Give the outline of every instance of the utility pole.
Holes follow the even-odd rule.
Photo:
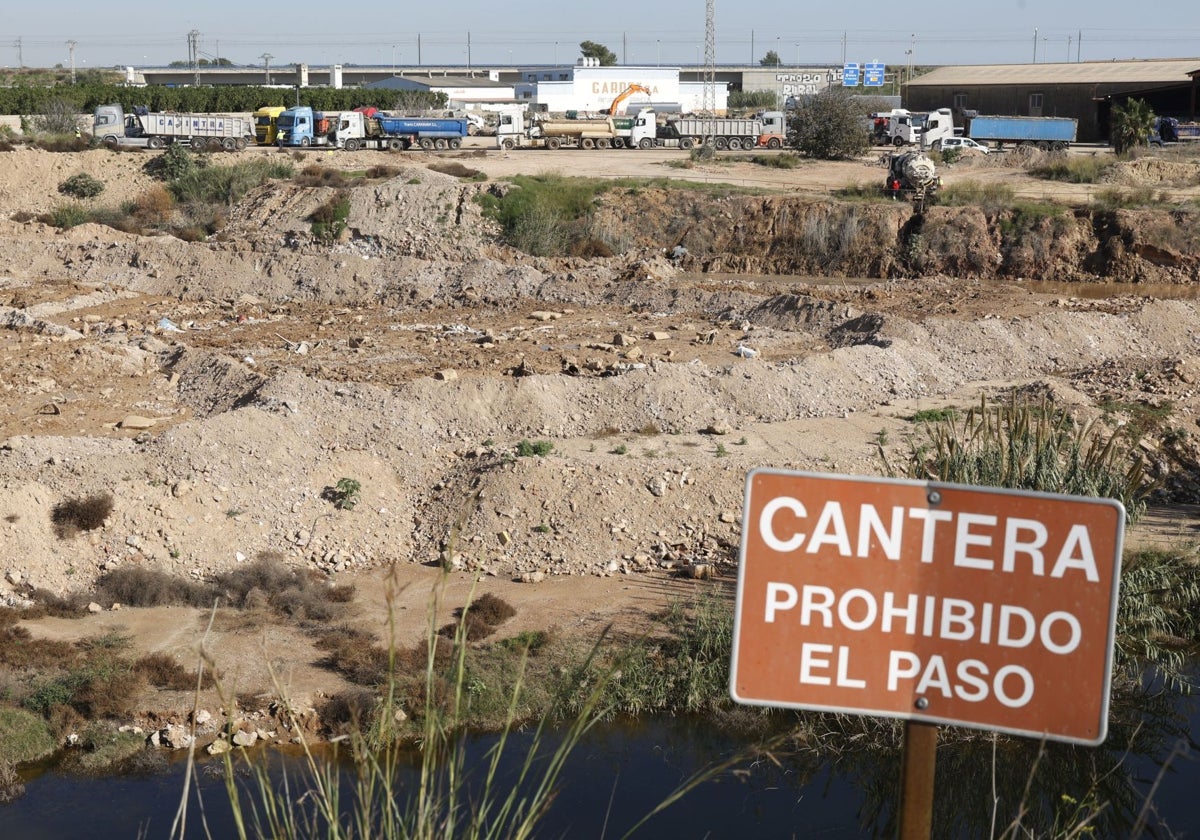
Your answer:
[[[421,34],[418,32],[417,41],[418,66],[420,66],[422,62],[421,60],[422,54]]]
[[[755,34],[753,28],[751,32],[750,49],[750,63],[752,66],[755,62],[755,55],[754,44]]]
[[[622,35],[622,57],[621,61],[622,65],[627,64],[627,33],[623,32]]]
[[[269,86],[271,84],[270,69],[270,61],[274,56],[269,53],[265,53],[259,56],[264,61],[265,77],[265,84]]]
[[[1081,59],[1082,33],[1082,29],[1079,29],[1078,31],[1076,43],[1076,63],[1079,63]]]
[[[1038,30],[1035,26],[1033,37],[1033,63],[1036,64],[1037,62],[1037,52],[1038,34]]]
[[[78,44],[75,40],[68,40],[66,43],[69,48],[69,61],[72,85],[76,84],[75,46]]]
[[[1067,53],[1066,58],[1067,62],[1070,62],[1071,48],[1073,37],[1068,33],[1067,48]]]
[[[199,58],[199,43],[200,31],[193,29],[187,33],[188,52],[189,62],[194,74],[194,82],[197,87],[200,83],[199,66],[198,62]]]
[[[18,37],[14,43],[14,47],[16,48],[18,57],[18,65],[20,69],[24,69],[22,49],[22,38]]]
[[[706,0],[705,27],[705,61],[703,75],[702,112],[707,118],[702,143],[715,143],[716,124],[715,101],[715,0]]]
[[[471,38],[469,30],[467,33],[467,69],[469,73],[472,65],[471,56]]]
[[[841,52],[842,64],[844,68],[846,63],[847,41],[847,34],[844,30],[841,40],[841,45],[842,49]]]

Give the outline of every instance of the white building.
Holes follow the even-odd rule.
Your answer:
[[[517,101],[529,102],[534,109],[554,113],[573,111],[597,113],[610,108],[613,100],[631,85],[639,85],[651,91],[650,95],[634,92],[618,109],[626,112],[649,106],[660,112],[699,112],[703,104],[703,82],[681,82],[679,67],[647,66],[599,66],[595,59],[581,58],[577,64],[558,67],[521,70],[521,81],[515,85]],[[727,110],[728,90],[726,84],[717,84],[715,92],[715,111],[723,115]]]
[[[407,73],[367,84],[366,88],[383,90],[420,91],[440,92],[447,95],[447,107],[471,109],[493,106],[511,106],[517,103],[513,86],[496,80],[494,72],[488,75],[456,76],[430,73],[424,74]]]

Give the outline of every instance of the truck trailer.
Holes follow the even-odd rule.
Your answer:
[[[548,119],[527,121],[525,113],[516,111],[501,113],[497,129],[497,146],[504,149],[523,148],[542,148],[553,150],[564,148],[597,149],[651,148],[657,145],[658,128],[654,111],[646,107],[633,117],[606,117],[586,119]]]
[[[1064,151],[1076,140],[1077,122],[1076,118],[1053,117],[997,116],[983,116],[967,115],[963,135],[982,143],[994,143],[1001,149],[1006,143],[1021,146],[1032,145],[1044,150]]]
[[[675,118],[667,121],[666,128],[675,137],[692,139],[693,144],[699,145],[709,138],[714,148],[718,150],[734,150],[759,148],[780,149],[786,141],[786,121],[783,112],[764,112],[758,119],[720,119],[700,117]]]
[[[337,147],[350,151],[369,149],[399,151],[416,147],[427,150],[458,149],[469,134],[471,122],[465,118],[395,117],[369,109],[342,113],[337,122],[335,140]]]
[[[171,143],[187,143],[193,150],[232,151],[245,149],[256,138],[253,123],[244,117],[216,114],[184,113],[155,113],[142,106],[136,107],[132,114],[125,114],[120,104],[98,106],[94,112],[93,135],[111,147],[123,146],[159,149]]]

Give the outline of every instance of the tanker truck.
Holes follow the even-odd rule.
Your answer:
[[[890,154],[885,192],[894,199],[902,197],[911,200],[917,212],[921,212],[927,203],[933,203],[941,184],[933,161],[924,153],[917,151]]]
[[[525,113],[518,112],[501,114],[497,128],[497,146],[502,149],[525,148],[543,148],[551,150],[566,148],[597,149],[650,148],[657,143],[657,126],[654,112],[650,109],[643,109],[635,117],[627,118],[606,117],[586,119],[565,119],[551,118],[527,122]]]
[[[143,106],[135,107],[133,113],[125,114],[120,104],[98,106],[94,112],[93,135],[110,147],[127,147],[157,149],[173,143],[186,143],[194,150],[227,151],[242,150],[255,140],[254,124],[244,117],[216,114],[184,113],[153,113]]]

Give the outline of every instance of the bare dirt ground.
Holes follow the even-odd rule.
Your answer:
[[[208,243],[126,234],[93,224],[62,231],[13,216],[45,212],[62,201],[56,185],[79,170],[105,181],[104,203],[130,201],[155,183],[141,170],[147,156],[96,151],[67,156],[20,149],[0,156],[0,365],[0,546],[0,599],[19,605],[29,585],[57,592],[87,591],[99,574],[130,563],[203,579],[267,552],[356,589],[356,621],[384,637],[390,600],[402,644],[426,632],[430,588],[450,568],[439,626],[471,591],[497,593],[518,609],[502,633],[556,627],[593,635],[609,623],[637,631],[653,611],[704,586],[685,571],[709,563],[725,583],[734,580],[744,477],[756,466],[878,475],[880,442],[892,460],[903,460],[919,408],[969,404],[1022,387],[1091,418],[1113,403],[1170,406],[1171,424],[1195,436],[1200,399],[1200,309],[1182,285],[1180,299],[1158,299],[1131,285],[1088,295],[975,277],[827,278],[716,273],[663,255],[674,215],[669,197],[604,198],[597,216],[627,231],[628,249],[611,258],[534,259],[501,245],[471,196],[509,175],[543,173],[708,180],[809,197],[883,177],[874,160],[768,169],[747,160],[677,169],[678,152],[466,152],[453,158],[488,174],[482,185],[429,171],[434,155],[307,153],[303,162],[359,171],[381,162],[403,167],[399,175],[353,188],[350,235],[331,245],[313,242],[306,219],[326,193],[285,183],[263,187],[230,209],[225,231]],[[218,628],[205,643],[237,689],[273,693],[269,664],[298,704],[343,687],[299,631],[274,626]],[[29,622],[34,634],[70,638],[122,627],[140,650],[165,650],[186,661],[195,655],[207,617],[187,608],[117,609],[82,619]],[[51,512],[63,499],[110,492],[116,505],[103,527],[69,540],[54,534]],[[1134,539],[1194,538],[1193,500],[1180,490]],[[1034,196],[1046,186],[1010,166],[975,159],[944,176],[1003,179]],[[745,235],[745,254],[767,253],[785,232],[774,209],[770,223]],[[343,476],[361,482],[361,502],[351,510],[336,510],[326,493]],[[1193,466],[1150,453],[1175,489],[1194,485]],[[740,206],[720,197],[706,200],[736,238]],[[551,442],[545,457],[515,457],[520,440]],[[1184,253],[1172,269],[1185,278],[1196,255]],[[159,697],[148,706],[190,705],[190,699]]]

